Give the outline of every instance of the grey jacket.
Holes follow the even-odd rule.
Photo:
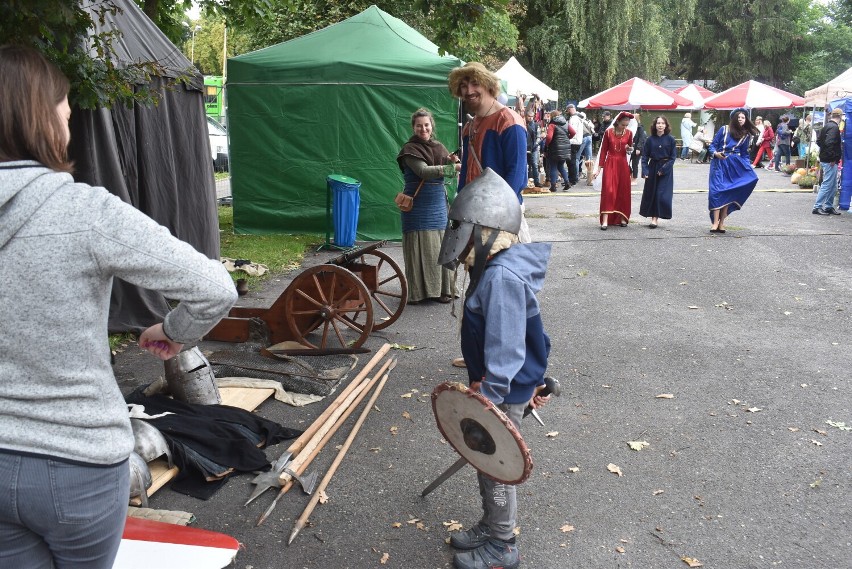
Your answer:
[[[129,456],[134,444],[126,407],[110,366],[107,323],[113,276],[145,288],[158,290],[181,303],[165,318],[164,332],[176,342],[188,343],[201,337],[226,313],[237,298],[233,283],[220,262],[205,257],[187,244],[171,236],[169,231],[104,189],[74,182],[70,175],[49,170],[34,161],[0,163],[0,373],[0,450],[106,465],[119,463]]]

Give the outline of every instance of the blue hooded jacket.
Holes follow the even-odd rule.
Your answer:
[[[480,392],[495,404],[507,403],[511,404],[524,403],[531,399],[536,386],[543,384],[551,342],[544,330],[536,294],[542,287],[551,251],[551,244],[535,243],[531,244],[516,244],[490,258],[473,294],[466,299],[461,334],[461,346],[471,382],[482,381]]]

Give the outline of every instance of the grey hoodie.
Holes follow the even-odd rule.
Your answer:
[[[113,276],[182,301],[165,319],[164,332],[176,342],[186,343],[199,339],[226,313],[237,298],[233,283],[220,262],[206,258],[189,245],[171,236],[168,230],[102,188],[75,183],[70,175],[53,171],[31,161],[0,163],[0,378],[0,450],[32,454],[94,464],[112,465],[128,458],[134,443],[125,404],[112,372],[107,343],[107,320]]]

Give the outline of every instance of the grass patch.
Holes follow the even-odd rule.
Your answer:
[[[298,267],[307,248],[322,242],[322,237],[315,235],[238,235],[233,232],[233,207],[220,206],[218,209],[219,219],[221,256],[237,259],[245,259],[268,266],[271,271],[261,277],[250,276],[241,271],[231,273],[232,279],[246,278],[249,288],[268,279],[272,275]]]
[[[538,219],[547,218],[547,216],[543,214],[535,213],[525,212],[523,216],[529,219]]]
[[[559,218],[572,220],[574,219],[578,219],[585,216],[572,212],[564,211],[566,212],[557,212],[556,215]]]
[[[231,178],[229,172],[214,172],[214,177],[215,181],[219,181]]]
[[[129,344],[137,341],[136,335],[131,333],[118,333],[109,335],[109,348],[111,352],[122,349]]]

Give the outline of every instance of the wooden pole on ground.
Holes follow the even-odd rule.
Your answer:
[[[353,390],[358,386],[376,365],[387,353],[391,348],[390,343],[385,343],[376,353],[364,367],[338,396],[320,415],[303,434],[294,441],[286,451],[297,455],[313,437],[314,435],[327,420],[330,415],[339,407],[349,394]]]
[[[306,442],[297,440],[291,447],[298,446],[298,454],[288,466],[289,470],[297,475],[301,475],[313,459],[342,423],[340,419],[352,405],[353,401],[362,393],[366,394],[391,363],[390,359],[384,362],[379,371],[373,379],[368,381],[363,381],[364,377],[374,366],[377,360],[375,356],[364,369],[341,394],[344,398],[335,400],[333,409],[331,413],[323,413],[314,423],[310,429],[312,435],[310,440]],[[268,517],[276,506],[280,498],[293,486],[293,476],[285,471],[279,478],[282,484],[281,488],[271,504],[261,515],[256,522],[256,526],[261,525]],[[384,344],[390,350],[389,344]]]
[[[308,504],[302,514],[295,523],[288,540],[288,545],[291,544],[300,531],[304,528],[312,512],[346,454],[365,420],[375,403],[389,377],[389,372],[395,365],[396,361],[394,358],[393,363],[384,375],[372,395],[334,461],[318,487],[314,492]]]

